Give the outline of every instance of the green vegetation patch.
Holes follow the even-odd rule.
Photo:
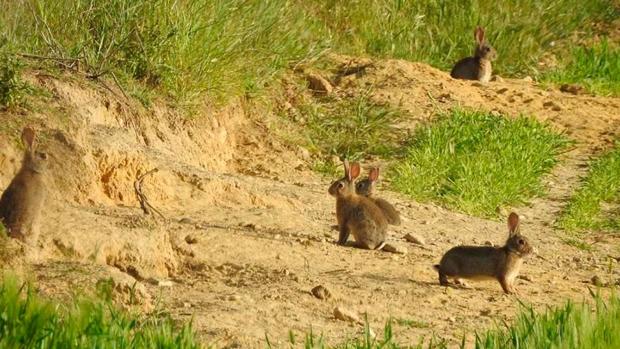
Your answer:
[[[444,1],[428,0],[408,1],[398,0],[392,1],[358,0],[354,6],[345,1],[302,1],[303,5],[323,22],[334,42],[336,50],[352,54],[368,54],[381,57],[392,57],[425,62],[448,71],[459,59],[473,54],[474,47],[473,30],[479,24],[486,28],[489,42],[497,49],[499,56],[494,66],[501,75],[528,74],[536,73],[537,62],[560,40],[568,38],[577,30],[588,30],[588,24],[618,18],[617,7],[612,0],[595,0],[591,1],[573,0],[538,1],[534,0],[504,1],[482,0],[460,1]]]
[[[398,122],[402,120],[402,112],[389,107],[378,105],[369,100],[367,94],[361,94],[360,96],[350,99],[337,100],[328,98],[303,105],[299,110],[303,118],[302,125],[305,141],[311,151],[320,155],[320,159],[315,165],[315,169],[325,173],[332,174],[340,171],[341,162],[330,160],[335,157],[353,160],[361,160],[371,156],[391,157],[401,150],[402,142],[405,137],[403,130],[397,127]]]
[[[502,326],[496,329],[476,334],[473,347],[477,349],[517,349],[521,348],[554,349],[570,348],[575,349],[603,349],[620,347],[620,298],[613,294],[606,302],[599,296],[595,296],[593,305],[586,303],[576,304],[570,301],[562,306],[549,309],[542,313],[536,313],[531,306],[524,306],[514,324]],[[323,338],[311,333],[305,337],[304,348],[311,348],[324,349],[328,348],[347,349],[377,349],[381,348],[398,349],[443,349],[455,347],[465,348],[466,337],[459,343],[450,343],[444,340],[433,337],[426,341],[422,339],[420,343],[404,346],[399,344],[392,331],[392,327],[389,322],[385,327],[383,335],[375,338],[369,335],[370,331],[366,328],[365,335],[361,338],[350,340],[339,345],[333,346],[326,344]]]
[[[570,200],[559,221],[559,226],[569,231],[599,230],[604,231],[620,231],[620,141],[612,150],[592,161],[588,175],[584,178],[580,187]]]
[[[612,95],[616,96],[620,95],[620,47],[611,43],[606,40],[604,40],[590,47],[580,47],[573,49],[567,61],[558,68],[548,72],[543,75],[543,80],[560,84],[569,83],[582,85],[592,92],[603,95]]]
[[[469,214],[491,217],[495,215],[498,207],[523,203],[529,198],[543,194],[541,176],[549,172],[557,162],[557,156],[569,143],[565,137],[554,132],[548,126],[528,117],[508,118],[475,111],[455,110],[449,114],[441,116],[435,123],[419,128],[414,135],[403,159],[393,167],[390,174],[393,188],[420,200],[434,201]]]
[[[620,299],[613,294],[608,301],[604,302],[601,298],[597,297],[593,312],[589,304],[575,304],[569,301],[566,305],[553,309],[541,314],[537,314],[530,308],[522,312],[514,325],[507,329],[502,329],[485,333],[476,337],[476,349],[505,348],[527,348],[548,349],[563,348],[586,349],[597,349],[616,348],[620,347]]]
[[[107,302],[98,301],[78,300],[71,306],[64,307],[42,299],[35,294],[31,286],[20,286],[15,279],[5,278],[0,286],[0,348],[148,348],[174,349],[179,348],[200,348],[192,329],[188,324],[177,329],[169,318],[159,318],[151,317],[143,319],[120,311]]]

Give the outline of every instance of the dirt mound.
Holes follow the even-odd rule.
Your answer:
[[[376,334],[393,317],[395,335],[405,344],[433,334],[459,341],[462,335],[514,317],[520,306],[517,298],[504,296],[496,283],[480,283],[464,289],[440,287],[432,267],[446,249],[457,244],[501,243],[506,237],[505,223],[470,217],[427,204],[420,204],[393,193],[382,192],[401,212],[404,224],[390,230],[390,241],[407,247],[404,255],[336,246],[334,202],[327,194],[328,181],[308,171],[308,156],[302,148],[293,151],[274,137],[269,127],[270,114],[259,106],[242,100],[222,108],[205,107],[198,118],[185,118],[159,103],[150,112],[103,88],[67,77],[59,79],[34,73],[29,80],[52,95],[37,112],[1,114],[7,126],[0,129],[0,187],[4,189],[18,168],[21,156],[16,137],[24,123],[34,124],[43,131],[43,145],[52,152],[51,195],[43,214],[40,247],[33,267],[44,290],[60,294],[77,282],[95,284],[101,277],[84,279],[76,274],[112,275],[118,272],[130,278],[113,283],[121,296],[133,279],[143,287],[145,304],[158,304],[179,319],[191,319],[205,340],[218,346],[263,347],[266,333],[275,346],[288,341],[290,329],[300,339],[311,329],[332,344],[360,333],[363,327],[334,318],[334,308],[341,307],[367,319]],[[336,87],[330,92],[344,99],[370,89],[373,100],[407,110],[402,126],[411,129],[432,118],[436,111],[463,105],[513,115],[525,113],[547,121],[579,141],[578,147],[547,180],[553,188],[549,197],[515,209],[522,215],[522,230],[541,252],[542,258],[529,259],[522,270],[526,280],[519,280],[520,299],[538,308],[589,295],[587,280],[596,274],[609,279],[620,278],[617,268],[609,274],[607,254],[613,253],[614,237],[598,238],[591,253],[565,245],[553,229],[554,215],[575,185],[587,155],[606,146],[620,130],[620,100],[569,94],[541,87],[531,81],[506,79],[485,84],[452,80],[447,74],[422,64],[394,60],[364,61],[337,57],[351,67],[361,62],[366,66],[332,80]],[[144,178],[144,193],[166,219],[143,215],[134,190],[134,180],[156,167],[159,171]],[[316,299],[309,290],[321,284],[333,295],[327,300]],[[427,242],[424,246],[407,243],[402,238],[412,232]],[[154,303],[151,295],[162,297]]]
[[[411,117],[404,126],[410,128],[415,126],[416,122],[423,122],[432,119],[436,113],[457,106],[487,110],[511,116],[516,116],[521,114],[533,116],[542,121],[547,121],[583,146],[592,150],[608,147],[620,132],[620,119],[618,112],[620,105],[618,98],[597,97],[586,95],[576,95],[540,85],[529,78],[518,80],[495,77],[494,81],[485,84],[475,81],[454,80],[450,78],[449,73],[438,70],[425,64],[398,60],[385,60],[373,61],[344,57],[335,57],[339,64],[350,67],[365,66],[361,74],[351,74],[338,78],[337,92],[344,95],[357,95],[363,91],[370,91],[371,98],[377,103],[390,105],[407,111]]]

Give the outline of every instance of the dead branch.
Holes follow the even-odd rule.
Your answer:
[[[144,180],[147,176],[152,174],[158,172],[158,168],[154,168],[140,176],[134,183],[134,187],[138,200],[143,211],[146,215],[150,215],[154,212],[159,215],[163,220],[166,217],[158,210],[149,203],[148,199],[142,190],[142,185]]]

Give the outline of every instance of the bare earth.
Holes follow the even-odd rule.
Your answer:
[[[620,267],[609,273],[610,256],[619,257],[618,236],[594,234],[588,238],[595,251],[586,252],[562,243],[563,233],[553,228],[555,218],[586,169],[588,157],[609,147],[620,131],[620,99],[569,94],[539,86],[531,81],[506,79],[485,84],[452,80],[448,74],[423,64],[380,59],[360,73],[341,78],[333,93],[345,98],[372,88],[372,100],[406,110],[411,117],[401,127],[412,129],[438,112],[459,105],[514,115],[529,114],[546,121],[578,142],[546,181],[550,194],[514,210],[522,216],[522,232],[535,244],[541,256],[525,260],[517,296],[505,296],[496,282],[471,283],[468,288],[440,287],[433,267],[446,249],[459,244],[502,244],[507,234],[506,224],[455,213],[431,204],[423,204],[385,190],[380,194],[394,203],[404,217],[402,226],[391,228],[391,242],[407,249],[406,255],[336,246],[334,200],[326,193],[330,180],[310,171],[311,156],[305,149],[290,147],[272,135],[272,112],[245,99],[224,107],[203,107],[195,119],[183,119],[160,104],[149,113],[100,85],[87,84],[69,76],[58,78],[35,72],[29,74],[30,82],[51,92],[52,97],[32,112],[16,111],[0,113],[0,188],[6,187],[22,161],[17,136],[26,122],[43,131],[42,143],[52,154],[51,192],[41,225],[41,238],[37,247],[24,247],[13,241],[3,242],[3,267],[33,278],[43,294],[64,300],[78,289],[90,293],[99,279],[113,277],[118,302],[130,307],[129,289],[137,282],[137,306],[146,311],[156,309],[168,312],[176,319],[192,321],[202,339],[218,347],[264,348],[266,335],[275,347],[285,346],[291,330],[300,341],[310,329],[333,345],[361,334],[363,325],[334,319],[333,311],[338,305],[368,319],[371,329],[380,336],[388,319],[408,320],[394,323],[395,336],[402,344],[414,344],[435,334],[456,344],[464,334],[470,334],[513,319],[519,308],[519,300],[540,309],[572,299],[587,299],[594,274],[605,280],[620,280]],[[143,215],[132,186],[137,177],[156,167],[160,170],[144,179],[144,192],[166,219]],[[327,288],[333,297],[323,301],[316,298],[309,291],[318,284]],[[426,240],[424,247],[406,242],[402,237],[410,232]],[[354,65],[356,61],[346,57],[333,58]],[[297,93],[294,89],[283,95],[292,99]]]

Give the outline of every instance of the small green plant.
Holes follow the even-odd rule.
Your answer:
[[[467,213],[487,217],[497,216],[497,209],[502,206],[519,204],[534,196],[541,195],[544,189],[540,180],[542,175],[548,173],[557,162],[557,156],[569,143],[565,137],[554,132],[547,126],[529,117],[510,118],[491,115],[485,112],[454,110],[449,114],[440,116],[435,123],[419,128],[414,135],[403,160],[397,163],[389,173],[394,188],[417,199],[435,201]]]
[[[569,60],[564,64],[556,69],[548,72],[543,75],[543,80],[559,84],[566,83],[576,83],[584,86],[592,92],[600,94],[617,96],[620,95],[620,47],[610,43],[608,39],[605,39],[591,47],[586,47],[582,46],[572,50]]]
[[[311,150],[322,155],[321,159],[315,165],[315,169],[321,172],[333,174],[339,170],[342,164],[333,162],[333,158],[346,158],[350,160],[361,160],[371,156],[391,157],[398,152],[404,137],[403,132],[395,126],[403,118],[399,111],[375,104],[369,100],[365,93],[355,98],[335,101],[329,99],[302,106],[300,110],[305,119],[304,129],[306,142]]]
[[[430,324],[424,321],[421,321],[413,319],[409,319],[397,318],[399,319],[395,319],[395,321],[398,325],[405,326],[411,328],[430,328],[431,326]]]
[[[15,278],[5,277],[0,285],[0,348],[137,348],[200,348],[190,324],[176,327],[170,318],[149,317],[140,318],[117,309],[107,301],[93,301],[79,298],[71,305],[63,306],[41,299],[29,284],[20,284]]]
[[[620,212],[618,208],[620,204],[620,142],[617,142],[614,148],[598,158],[592,161],[589,172],[580,186],[569,201],[560,218],[558,224],[561,228],[575,232],[588,230],[611,231],[620,231]]]
[[[0,52],[0,107],[6,108],[18,104],[22,99],[26,84],[20,80],[20,72],[21,66],[16,58],[6,53]]]

